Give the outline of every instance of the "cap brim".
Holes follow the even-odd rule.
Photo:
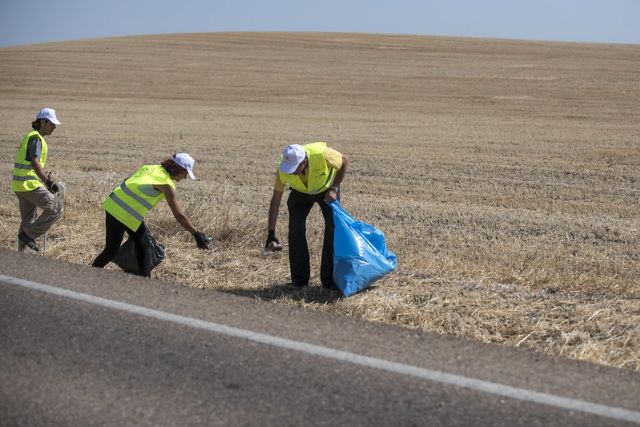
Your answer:
[[[48,121],[56,125],[58,125],[62,124],[57,118],[43,117],[36,116],[36,119],[43,119]]]
[[[282,162],[280,165],[280,171],[284,173],[290,174],[294,172],[298,167],[300,163],[296,164],[290,164]]]
[[[196,179],[194,173],[190,170],[187,171],[190,178],[194,180]]]

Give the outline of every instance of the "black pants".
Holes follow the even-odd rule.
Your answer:
[[[321,207],[325,225],[321,265],[321,281],[324,287],[335,288],[333,279],[334,225],[332,208],[324,202],[324,193],[313,195],[305,194],[292,189],[287,202],[289,213],[289,222],[288,237],[290,269],[292,282],[299,286],[307,285],[310,278],[310,260],[306,234],[306,219],[315,202]]]
[[[121,245],[125,231],[135,241],[138,258],[138,265],[143,276],[150,277],[150,271],[146,271],[144,267],[145,249],[140,243],[140,239],[146,231],[146,227],[144,223],[134,232],[106,211],[105,229],[106,227],[105,249],[96,257],[91,266],[102,268],[111,261],[117,254]]]

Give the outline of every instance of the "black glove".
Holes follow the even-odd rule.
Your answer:
[[[57,193],[58,191],[58,187],[56,183],[51,179],[47,179],[45,182],[45,185],[48,191],[49,191],[52,193]]]
[[[271,242],[275,242],[278,244],[280,243],[278,239],[276,238],[275,234],[275,230],[269,230],[268,232],[268,236],[265,244],[265,248],[267,248]]]
[[[210,249],[211,241],[212,243],[212,238],[207,236],[204,233],[197,231],[193,235],[194,238],[197,244],[198,248],[203,249]]]

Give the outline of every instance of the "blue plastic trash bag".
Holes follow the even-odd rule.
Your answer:
[[[335,283],[344,296],[350,296],[366,288],[372,283],[396,269],[396,255],[387,250],[383,232],[369,224],[355,220],[350,214],[343,209],[338,201],[330,202],[333,209],[334,233],[333,277]]]

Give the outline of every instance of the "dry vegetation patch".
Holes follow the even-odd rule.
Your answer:
[[[65,219],[50,232],[47,257],[88,264],[101,248],[104,236],[101,202],[111,189],[142,163],[156,163],[174,151],[186,151],[195,156],[198,181],[179,183],[179,196],[193,221],[216,239],[214,252],[200,252],[163,204],[149,216],[150,229],[167,248],[167,258],[153,276],[181,285],[207,288],[371,320],[540,351],[640,371],[640,221],[638,217],[640,189],[640,48],[636,45],[608,45],[341,34],[190,34],[96,40],[0,49],[0,156],[8,179],[19,140],[37,109],[46,105],[56,108],[63,123],[49,139],[49,165],[69,187]],[[287,254],[261,259],[259,249],[265,239],[266,217],[277,156],[285,144],[323,140],[351,157],[352,165],[343,188],[343,205],[357,217],[386,231],[388,246],[398,255],[398,269],[366,292],[344,299],[320,289],[318,275],[322,233],[319,209],[312,212],[308,227],[313,266],[313,286],[306,290],[289,290]],[[17,203],[7,183],[0,191],[0,246],[14,248],[19,218]],[[283,202],[277,233],[286,241],[287,213]]]

